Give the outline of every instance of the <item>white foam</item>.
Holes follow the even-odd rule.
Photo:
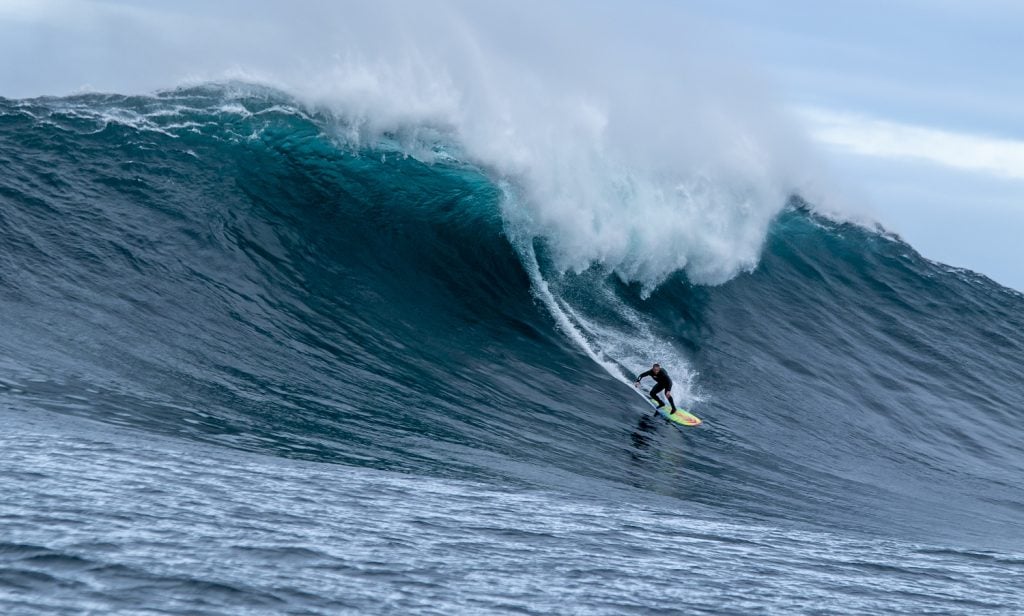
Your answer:
[[[353,47],[336,56],[329,69],[308,83],[301,77],[284,78],[279,83],[315,105],[329,107],[345,120],[345,140],[364,145],[388,134],[414,155],[430,157],[425,144],[442,137],[456,141],[467,158],[514,185],[520,197],[506,204],[524,210],[511,217],[525,226],[516,233],[546,238],[559,271],[582,271],[597,262],[649,292],[675,271],[685,269],[694,282],[716,284],[756,266],[769,223],[813,166],[802,154],[803,140],[752,81],[711,53],[694,54],[690,45],[664,38],[673,34],[685,39],[688,30],[675,31],[641,19],[638,24],[660,44],[624,34],[610,40],[603,33],[622,12],[610,11],[606,21],[584,18],[563,29],[556,24],[564,10],[549,10],[542,16],[557,25],[531,33],[529,46],[508,41],[480,7],[459,5],[455,15],[413,10],[391,47],[353,32]],[[530,9],[503,8],[497,12],[519,19],[531,19]],[[588,53],[565,51],[566,36]]]

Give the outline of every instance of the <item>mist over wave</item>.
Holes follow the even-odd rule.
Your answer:
[[[509,188],[505,225],[525,242],[537,237],[547,240],[552,263],[558,270],[581,272],[597,262],[629,282],[641,282],[647,294],[674,272],[684,269],[695,282],[719,283],[755,267],[769,224],[794,192],[824,194],[824,175],[808,154],[799,134],[771,101],[766,88],[729,58],[727,48],[681,8],[657,14],[573,2],[546,7],[508,3],[445,2],[426,5],[386,2],[372,6],[302,6],[302,20],[269,5],[252,12],[242,3],[171,8],[88,5],[71,8],[58,19],[41,7],[23,18],[52,22],[63,47],[87,46],[96,61],[77,73],[96,77],[88,86],[121,92],[165,86],[176,81],[241,77],[283,89],[309,108],[322,109],[338,119],[338,134],[353,146],[373,145],[386,135],[405,153],[429,161],[438,142]],[[147,53],[129,60],[102,41],[113,25]],[[44,54],[38,59],[58,94],[79,86]]]

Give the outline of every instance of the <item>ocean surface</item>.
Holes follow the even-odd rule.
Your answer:
[[[657,212],[622,240],[591,211],[538,207],[538,192],[436,126],[362,132],[359,119],[298,101],[275,89],[227,82],[136,96],[98,94],[0,102],[0,613],[17,614],[1021,614],[1024,599],[1024,297],[980,275],[929,261],[885,230],[827,217],[796,193],[762,216],[744,204],[757,196],[695,184],[686,189],[693,235],[681,239],[659,235]],[[697,428],[679,428],[653,416],[630,382],[656,360],[674,377],[676,400],[705,421]],[[728,217],[713,206],[725,193],[737,200]],[[634,206],[642,189],[626,183],[621,198]]]

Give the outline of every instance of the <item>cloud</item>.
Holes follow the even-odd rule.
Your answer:
[[[861,155],[881,158],[915,160],[960,170],[986,174],[1007,179],[1024,180],[1024,141],[977,134],[963,133],[878,119],[863,115],[809,107],[797,108],[797,115],[807,123],[812,138],[819,142],[838,149]]]

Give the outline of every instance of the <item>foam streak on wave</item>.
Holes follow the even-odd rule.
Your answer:
[[[674,376],[676,384],[674,395],[681,405],[702,399],[694,392],[696,374],[678,352],[670,343],[656,335],[643,316],[631,308],[608,287],[608,275],[601,275],[598,280],[588,282],[587,302],[593,309],[596,302],[602,309],[611,311],[620,327],[604,326],[595,319],[589,319],[571,305],[569,297],[579,293],[565,292],[566,276],[558,272],[549,272],[546,279],[533,237],[525,234],[516,234],[514,230],[523,228],[506,220],[506,228],[512,230],[511,241],[520,254],[529,277],[534,296],[550,313],[561,331],[591,358],[617,380],[631,384],[637,368],[651,362],[653,356]],[[504,192],[504,202],[514,201],[514,195],[506,185]]]

